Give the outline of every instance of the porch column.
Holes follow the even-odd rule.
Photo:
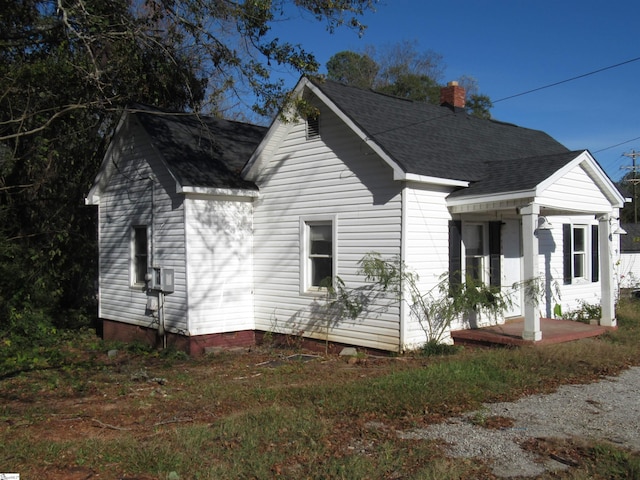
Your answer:
[[[538,282],[539,279],[538,238],[535,231],[537,227],[540,210],[539,205],[531,204],[520,209],[522,217],[523,270],[523,279],[527,282],[529,281]],[[536,302],[528,299],[525,294],[524,303],[524,329],[521,337],[526,340],[538,341],[542,339],[542,334],[540,324],[540,318]]]
[[[601,302],[601,315],[600,324],[604,326],[616,326],[615,309],[615,286],[612,257],[611,249],[613,236],[611,232],[610,214],[604,214],[597,217],[599,223],[598,232],[599,257],[600,261]]]

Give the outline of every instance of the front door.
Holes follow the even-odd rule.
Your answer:
[[[502,244],[503,262],[501,271],[502,275],[501,283],[503,292],[511,296],[512,304],[510,308],[505,313],[505,317],[521,316],[523,311],[522,306],[522,288],[518,288],[514,289],[512,285],[521,283],[522,261],[521,234],[520,219],[505,219],[502,231]]]

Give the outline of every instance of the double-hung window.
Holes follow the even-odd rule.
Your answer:
[[[133,286],[145,285],[145,279],[148,269],[148,231],[147,226],[141,225],[143,226],[133,226],[132,230],[131,247],[131,277]]]
[[[463,231],[463,237],[465,252],[465,270],[466,278],[470,279],[478,283],[483,283],[486,281],[485,276],[485,251],[484,228],[483,224],[469,224],[464,226]]]
[[[586,226],[573,226],[572,231],[572,251],[573,273],[573,278],[582,278],[586,279]]]
[[[310,217],[301,219],[300,225],[301,231],[301,293],[327,292],[328,287],[333,286],[335,272],[336,258],[335,254],[336,248],[336,222],[334,217]]]
[[[449,224],[449,280],[450,286],[453,290],[464,282],[463,273],[465,278],[477,283],[482,283],[497,287],[501,286],[501,237],[502,221],[476,222],[463,222],[459,220],[451,220]]]
[[[564,284],[587,282],[596,282],[599,280],[599,262],[598,229],[598,225],[563,224]]]

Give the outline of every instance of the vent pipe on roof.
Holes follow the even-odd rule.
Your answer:
[[[464,108],[465,106],[465,101],[466,93],[464,87],[460,86],[457,81],[451,81],[445,87],[441,87],[440,94],[440,105],[447,105],[455,107]]]

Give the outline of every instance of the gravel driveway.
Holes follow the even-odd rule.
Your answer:
[[[400,437],[410,439],[439,439],[446,443],[448,454],[454,457],[466,457],[481,458],[491,464],[495,475],[504,478],[519,476],[537,476],[548,470],[557,470],[567,466],[552,459],[539,457],[520,448],[520,443],[532,438],[559,438],[580,437],[598,440],[605,440],[630,449],[640,451],[640,367],[633,367],[616,377],[608,377],[594,384],[562,386],[553,394],[527,396],[515,402],[485,404],[481,410],[422,429],[399,432]],[[514,419],[513,427],[496,430],[475,425],[472,419],[499,416]]]

